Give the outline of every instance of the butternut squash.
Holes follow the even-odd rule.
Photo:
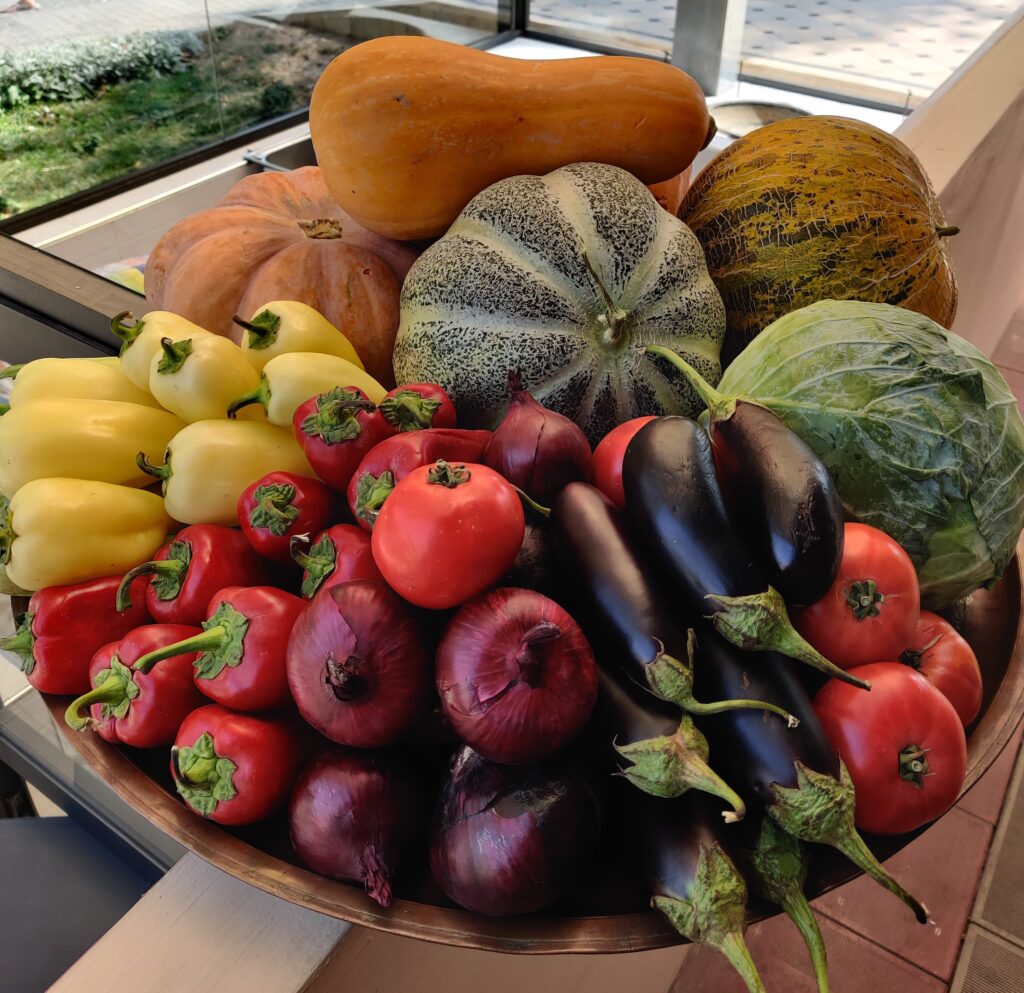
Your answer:
[[[684,171],[713,132],[703,93],[693,79],[674,66],[641,58],[603,57],[545,61],[511,59],[425,37],[381,37],[345,51],[326,68],[311,95],[310,126],[316,157],[331,195],[362,226],[386,237],[405,240],[439,237],[475,195],[501,179],[523,174],[541,175],[574,162],[597,162],[619,166],[646,183],[661,183]]]

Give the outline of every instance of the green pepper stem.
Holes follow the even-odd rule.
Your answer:
[[[441,400],[425,397],[413,390],[399,390],[381,402],[378,408],[384,420],[402,432],[426,429],[432,426],[435,413],[441,406]]]
[[[228,419],[235,419],[239,410],[254,404],[261,404],[266,411],[271,395],[269,383],[265,375],[261,373],[260,383],[255,389],[242,395],[230,403],[226,411]]]
[[[32,629],[34,614],[26,612],[21,619],[15,634],[0,642],[0,650],[8,651],[17,655],[21,661],[20,668],[28,676],[35,668],[34,644],[35,638]]]
[[[16,537],[13,526],[13,516],[10,506],[10,499],[0,492],[0,565],[6,565],[10,560],[12,546]]]
[[[185,654],[211,651],[222,647],[226,640],[227,630],[222,626],[218,625],[191,637],[154,650],[142,656],[133,664],[132,669],[142,673],[148,673],[155,664],[165,659]]]
[[[551,514],[551,509],[542,505],[533,499],[520,488],[513,485],[514,489],[524,504],[537,514],[545,518],[549,518]]]
[[[11,408],[9,403],[5,401],[0,401],[0,416],[3,416],[9,412]]]
[[[765,592],[735,597],[711,594],[704,598],[715,611],[706,617],[720,634],[743,651],[774,651],[815,668],[827,675],[866,690],[870,690],[870,684],[833,664],[805,640],[791,624],[782,596],[770,585]]]
[[[97,703],[118,703],[125,697],[125,685],[124,680],[115,675],[111,675],[102,683],[73,701],[65,711],[65,723],[74,730],[82,731],[98,723],[90,716],[83,716],[83,711],[88,712],[88,708]]]
[[[141,471],[158,479],[165,482],[170,478],[171,474],[170,464],[169,459],[160,465],[155,465],[149,462],[144,452],[140,451],[136,457],[136,463]]]
[[[621,771],[623,776],[640,789],[654,796],[669,798],[680,796],[690,789],[696,789],[721,798],[734,809],[721,812],[725,823],[734,823],[743,819],[746,809],[744,801],[708,764],[709,750],[706,739],[685,714],[675,734],[639,740],[623,746],[614,745],[618,754],[631,763]]]
[[[661,345],[647,345],[642,349],[648,354],[654,355],[669,362],[677,371],[681,372],[703,403],[707,406],[714,420],[726,420],[731,416],[735,407],[735,398],[728,397],[717,390],[691,365],[673,350]]]
[[[191,746],[171,747],[171,769],[176,789],[190,807],[201,816],[210,817],[219,802],[231,800],[238,794],[232,778],[237,769],[236,763],[217,753],[213,737],[207,730]]]
[[[191,337],[175,341],[168,337],[162,337],[160,343],[163,355],[157,365],[156,370],[159,375],[166,375],[175,374],[179,372],[193,351],[193,343]]]
[[[141,333],[145,323],[144,319],[135,320],[134,315],[128,310],[118,313],[110,322],[111,331],[122,343],[120,351],[122,355],[134,342]],[[125,318],[134,323],[124,324]]]
[[[115,609],[119,612],[123,612],[131,607],[130,589],[135,579],[142,575],[151,574],[173,578],[177,577],[187,568],[186,563],[173,559],[147,561],[128,571],[124,576],[117,590],[115,602]]]
[[[14,379],[21,371],[24,367],[24,363],[19,364],[9,365],[0,371],[0,380],[5,379]]]
[[[253,321],[247,321],[235,314],[232,319],[235,324],[242,328],[248,333],[247,346],[253,350],[257,350],[269,347],[276,339],[281,321],[280,317],[268,309],[264,309],[256,315]]]

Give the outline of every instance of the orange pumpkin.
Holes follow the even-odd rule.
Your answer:
[[[689,187],[691,175],[691,169],[689,165],[685,170],[670,179],[654,184],[649,184],[648,188],[661,206],[671,214],[676,215]]]
[[[148,258],[145,274],[146,297],[151,309],[172,311],[211,331],[239,339],[241,332],[231,319],[237,314],[249,320],[264,303],[275,300],[298,300],[315,308],[350,339],[369,373],[384,385],[393,383],[391,356],[399,319],[399,295],[403,278],[419,252],[413,247],[391,241],[364,229],[332,200],[316,167],[305,167],[289,173],[271,172],[248,176],[235,185],[214,208],[188,216],[166,232]]]
[[[674,66],[642,58],[608,56],[559,60],[519,60],[423,37],[403,36],[369,40],[342,53],[323,71],[310,100],[310,128],[317,159],[329,189],[343,207],[369,229],[400,240],[441,236],[474,196],[497,181],[521,174],[542,175],[573,162],[616,164],[646,183],[660,183],[684,171],[713,132],[703,92],[692,78]]]

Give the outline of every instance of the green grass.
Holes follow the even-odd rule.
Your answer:
[[[34,104],[0,112],[0,217],[21,212],[214,141],[257,122],[306,104],[317,70],[336,49],[337,41],[324,43],[323,55],[314,49],[312,63],[306,62],[302,79],[282,80],[274,70],[275,59],[298,58],[304,50],[281,35],[253,46],[248,32],[239,31],[222,53],[219,81],[221,97],[218,108],[211,61],[204,56],[183,73],[120,83],[105,88],[93,98],[66,103]],[[219,29],[222,42],[232,31]]]

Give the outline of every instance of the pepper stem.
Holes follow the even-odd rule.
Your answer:
[[[758,893],[766,899],[781,906],[796,926],[804,940],[811,958],[819,993],[828,993],[829,986],[825,945],[816,919],[804,893],[808,867],[808,852],[802,842],[779,827],[771,817],[764,817],[762,823],[756,850],[749,854],[751,884]]]
[[[12,546],[16,536],[13,527],[13,515],[10,508],[10,499],[0,492],[0,565],[6,565],[10,560]]]
[[[115,602],[115,609],[120,613],[132,607],[130,594],[132,584],[140,575],[153,574],[161,578],[166,577],[170,579],[177,579],[187,567],[185,563],[174,559],[148,561],[141,564],[128,571],[124,576],[117,590]]]
[[[269,383],[265,374],[261,373],[259,385],[255,389],[240,396],[229,404],[226,412],[228,419],[235,419],[239,410],[254,404],[261,404],[266,411],[271,397],[271,391]]]
[[[742,875],[718,844],[700,844],[693,884],[689,887],[689,900],[655,895],[651,905],[663,914],[681,934],[696,943],[704,944],[721,952],[734,967],[751,993],[765,993],[765,988],[742,935],[745,927],[747,895]]]
[[[257,350],[269,347],[276,340],[282,319],[267,308],[257,314],[250,323],[235,314],[232,319],[234,323],[245,330],[248,336],[246,343],[250,350]]]
[[[355,509],[355,516],[372,527],[376,520],[382,506],[396,485],[393,474],[390,470],[386,470],[377,476],[367,472],[360,476],[357,485],[357,493]]]
[[[166,659],[185,654],[214,651],[223,646],[226,640],[226,631],[223,627],[217,626],[190,637],[154,650],[140,657],[132,666],[133,670],[144,674],[149,672],[157,663]]]
[[[165,375],[175,374],[181,369],[193,350],[193,343],[191,338],[182,339],[178,341],[173,341],[168,337],[162,337],[160,343],[163,355],[157,365],[156,370],[158,374]]]
[[[133,344],[144,328],[145,320],[141,319],[135,320],[131,311],[122,311],[113,318],[110,325],[112,333],[122,342],[120,350],[121,356]],[[125,318],[134,323],[124,324]]]
[[[35,638],[32,627],[35,615],[31,613],[25,613],[21,618],[15,634],[0,642],[0,649],[16,654],[21,661],[20,668],[25,675],[30,675],[35,667],[34,644]]]
[[[300,426],[301,433],[308,437],[319,437],[326,444],[331,445],[354,439],[362,432],[362,426],[358,419],[359,413],[375,411],[376,405],[355,387],[336,387],[317,396],[315,400],[316,412],[305,417]]]
[[[258,487],[252,495],[257,504],[249,514],[249,525],[254,528],[266,528],[274,536],[283,536],[300,515],[299,507],[295,505],[296,491],[295,485],[284,483],[274,483]]]
[[[237,769],[236,763],[217,754],[214,738],[209,732],[204,732],[192,746],[179,747],[175,746],[171,748],[171,770],[177,791],[191,808],[205,818],[212,814],[218,802],[233,799],[237,794],[232,778]]]
[[[663,644],[655,639],[659,654],[644,670],[650,688],[655,695],[678,706],[689,714],[709,715],[737,709],[760,709],[774,713],[783,718],[792,729],[800,723],[795,716],[776,705],[766,702],[741,699],[702,703],[695,700],[692,695],[694,676],[693,670],[697,640],[695,630],[689,629],[687,639],[687,662],[682,661],[665,653]]]
[[[653,796],[668,798],[680,796],[690,789],[697,789],[720,798],[733,807],[732,811],[723,811],[722,816],[726,823],[736,823],[744,817],[746,810],[744,800],[708,765],[709,749],[705,736],[696,728],[690,716],[684,715],[675,734],[641,740],[622,746],[614,745],[617,753],[630,763],[621,773],[634,785]]]
[[[65,712],[65,723],[74,730],[83,731],[99,723],[90,716],[82,715],[94,704],[119,704],[126,698],[124,679],[109,669],[110,673],[105,680],[88,692],[80,696],[69,705]]]
[[[701,400],[707,407],[713,420],[728,420],[735,411],[736,399],[725,395],[717,390],[691,365],[672,349],[659,345],[645,345],[642,351],[663,359],[670,363],[677,371],[681,372]]]
[[[12,379],[16,378],[26,364],[22,363],[20,364],[9,365],[0,371],[0,380],[5,379]]]
[[[549,518],[551,514],[551,509],[542,505],[530,497],[525,491],[514,485],[510,484],[525,505],[539,515],[545,518]]]
[[[289,542],[289,552],[292,558],[305,571],[300,592],[305,599],[311,599],[323,583],[335,570],[337,563],[337,551],[329,536],[325,535],[319,540],[311,545],[309,535],[294,535]]]
[[[840,758],[840,779],[810,769],[798,761],[794,761],[798,786],[783,787],[774,782],[771,788],[775,798],[766,810],[785,831],[805,841],[830,845],[841,852],[863,871],[897,896],[912,909],[921,924],[928,922],[928,910],[888,874],[872,853],[857,831],[854,822],[855,796],[853,784],[845,765]]]
[[[442,405],[439,400],[423,396],[413,390],[400,390],[393,393],[379,404],[379,410],[385,421],[402,432],[427,429],[432,426],[435,413]]]
[[[0,400],[0,416],[3,416],[9,412],[11,408],[10,403],[6,401]]]
[[[744,651],[775,651],[808,665],[834,678],[866,690],[870,690],[870,684],[834,665],[804,639],[791,624],[782,596],[770,585],[765,592],[734,597],[708,594],[705,598],[716,611],[706,617],[721,635]]]
[[[136,463],[141,471],[165,482],[170,478],[171,474],[170,461],[165,457],[165,462],[160,465],[155,465],[149,462],[145,454],[140,451],[136,457]]]

